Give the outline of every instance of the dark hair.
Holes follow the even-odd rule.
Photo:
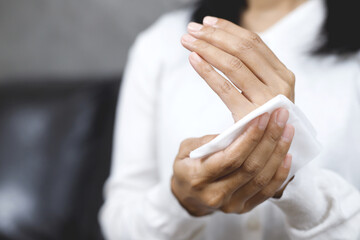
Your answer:
[[[314,53],[319,55],[332,54],[345,55],[355,53],[360,50],[360,35],[359,30],[356,30],[360,21],[360,17],[358,3],[356,0],[325,0],[326,6],[327,16],[320,34],[323,40],[322,44],[318,48],[314,50]],[[246,8],[247,4],[246,0],[198,0],[195,10],[192,16],[192,21],[201,23],[205,16],[214,16],[228,20],[234,23],[238,24],[240,18],[242,13]]]

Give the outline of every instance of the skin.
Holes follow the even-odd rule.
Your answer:
[[[266,0],[268,1],[260,0],[248,0],[248,7],[246,11],[242,14],[242,18],[240,22],[243,27],[254,32],[263,32],[285,16],[290,12],[300,5],[308,0]]]
[[[286,187],[279,189],[287,178],[291,164],[292,156],[288,153],[294,134],[294,128],[287,123],[289,115],[288,111],[284,109],[278,109],[271,114],[265,114],[255,119],[248,125],[247,130],[225,149],[204,158],[193,159],[189,158],[190,152],[213,139],[217,135],[210,135],[199,138],[194,138],[183,140],[173,166],[174,171],[171,184],[172,192],[184,208],[193,216],[203,216],[218,211],[241,214],[251,210],[271,197],[279,198]],[[206,16],[202,24],[190,23],[188,27],[188,33],[182,37],[182,45],[191,52],[189,59],[192,66],[226,105],[231,112],[235,122],[253,110],[279,94],[283,94],[294,102],[294,96],[295,76],[275,55],[266,45],[258,35],[226,20]],[[224,73],[231,83],[217,72],[214,67]],[[263,6],[259,0],[253,0],[253,4]]]

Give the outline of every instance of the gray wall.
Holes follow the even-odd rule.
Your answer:
[[[163,13],[183,6],[188,0],[0,0],[0,78],[11,76],[32,76],[53,74],[70,75],[85,75],[94,74],[98,75],[119,73],[124,66],[128,49],[137,34],[147,27]]]

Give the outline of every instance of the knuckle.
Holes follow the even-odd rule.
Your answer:
[[[267,103],[265,102],[273,98],[274,96],[273,91],[272,93],[271,89],[265,89],[263,92],[264,99],[262,103],[262,104]]]
[[[252,207],[251,207],[249,202],[246,202],[241,210],[241,212],[239,213],[243,214],[251,211],[252,209]]]
[[[219,18],[216,25],[221,26],[223,28],[227,28],[229,26],[229,22],[227,20],[220,18]]]
[[[194,140],[194,138],[189,138],[184,140],[180,143],[179,153],[180,152],[186,151],[193,142]]]
[[[287,78],[289,82],[293,85],[295,85],[296,77],[294,73],[290,70],[287,70],[287,76],[288,76]]]
[[[219,168],[217,166],[206,164],[205,163],[202,167],[201,165],[202,171],[204,173],[204,177],[208,179],[212,179],[217,177],[218,176],[218,172]]]
[[[223,207],[222,207],[221,211],[228,214],[230,213],[234,213],[238,211],[237,210],[236,207],[232,204],[228,204],[226,205]]]
[[[279,138],[277,133],[276,135],[273,131],[272,133],[269,133],[268,136],[268,141],[272,144],[277,144]]]
[[[241,161],[236,161],[237,157],[234,153],[224,153],[224,159],[221,163],[221,165],[219,165],[219,169],[221,169],[221,171],[228,172],[230,172],[237,169],[239,167],[236,163]]]
[[[173,173],[174,179],[173,177],[174,182],[176,180],[182,179],[183,177],[183,169],[179,167],[178,168],[178,163],[176,160],[173,165]]]
[[[288,172],[282,171],[280,172],[278,172],[274,177],[274,181],[275,181],[280,184],[284,182],[286,179],[288,175]]]
[[[216,209],[217,209],[222,205],[224,197],[224,193],[222,192],[215,192],[217,193],[212,192],[206,196],[204,200],[205,205],[211,208]]]
[[[237,52],[244,52],[244,50],[249,50],[253,48],[253,46],[252,42],[245,39],[241,40],[237,45],[236,48]]]
[[[254,161],[250,159],[247,159],[251,161],[246,161],[243,165],[243,167],[242,167],[244,171],[248,174],[252,176],[259,172],[262,168],[262,165],[256,161]]]
[[[228,67],[227,71],[230,72],[230,73],[239,71],[244,65],[238,58],[234,57],[230,57],[228,61]]]
[[[223,94],[227,94],[230,93],[231,89],[232,91],[232,85],[226,80],[225,80],[221,83],[220,87],[221,91]]]
[[[270,127],[269,131],[266,138],[269,143],[273,145],[276,145],[278,141],[280,138],[282,131],[281,133],[281,128],[276,125],[277,126],[274,126]]]
[[[276,147],[272,155],[274,157],[279,161],[280,161],[284,158],[288,151],[288,146],[289,144],[282,141],[280,141]]]
[[[238,153],[237,152],[232,150],[228,148],[226,148],[223,152],[223,158],[227,160],[224,161],[229,162],[235,162],[238,157]]]
[[[261,189],[263,188],[269,183],[270,179],[267,177],[261,174],[260,174],[254,178],[253,182],[256,187]]]
[[[204,180],[199,178],[192,178],[189,183],[191,188],[195,190],[201,190],[203,188],[204,184]]]
[[[275,194],[275,192],[269,189],[265,188],[260,192],[260,193],[262,197],[262,199],[266,199],[265,200],[270,198],[274,196]]]
[[[246,139],[247,143],[251,146],[256,146],[260,141],[262,135],[264,131],[260,130],[257,127],[256,132],[255,132],[251,134],[247,134]]]
[[[292,87],[294,86],[287,84],[289,83],[285,83],[281,88],[281,93],[286,96],[291,96],[294,88]]]
[[[237,210],[237,213],[240,214],[244,214],[250,211],[252,209],[249,209],[249,207],[248,203],[244,203],[246,204],[243,204],[243,206]]]
[[[206,135],[202,137],[201,138],[201,143],[204,144],[208,143],[209,142],[214,139],[217,135]]]
[[[236,122],[241,119],[241,115],[240,114],[236,112],[232,112],[231,115],[232,113],[232,117],[235,121]]]
[[[244,34],[244,36],[243,37],[237,46],[237,50],[239,51],[248,50],[255,48],[261,41],[260,37],[255,33],[248,31]]]
[[[249,41],[255,45],[261,42],[260,36],[257,34],[253,32],[251,32],[249,31],[247,35],[247,37],[248,41]]]
[[[202,28],[202,30],[203,34],[207,36],[209,38],[213,38],[217,31],[217,29],[213,27],[206,26]]]
[[[196,210],[195,208],[192,212],[191,210],[185,209],[191,216],[196,217],[201,217],[209,215],[212,212],[210,212],[206,210],[201,210],[199,211],[198,207]]]
[[[186,140],[183,140],[180,144],[179,150],[182,151],[187,145],[187,143],[188,139],[184,139]]]
[[[195,140],[195,138],[186,138],[188,139],[184,139],[181,143],[180,146],[184,147],[188,147],[187,146],[192,144]]]
[[[198,40],[194,43],[196,47],[196,48],[200,50],[206,50],[209,46],[209,44],[204,41]]]
[[[204,66],[202,69],[203,74],[204,78],[209,78],[210,77],[212,73],[212,69],[208,66]]]
[[[213,70],[211,66],[206,64],[202,64],[201,70],[203,75],[203,77],[207,78],[211,76],[214,70]]]

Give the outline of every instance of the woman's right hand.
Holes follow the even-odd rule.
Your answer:
[[[210,214],[218,210],[228,213],[245,213],[283,190],[278,191],[287,178],[291,164],[291,157],[288,153],[294,134],[294,127],[286,124],[289,116],[288,110],[278,109],[270,116],[266,113],[250,122],[247,130],[225,149],[204,158],[191,159],[189,155],[191,151],[212,140],[216,135],[187,139],[183,141],[173,166],[174,170],[171,186],[173,193],[184,208],[193,216],[202,216]]]

